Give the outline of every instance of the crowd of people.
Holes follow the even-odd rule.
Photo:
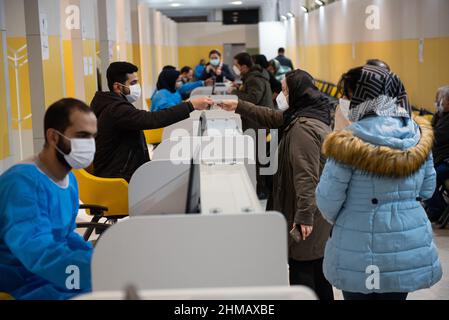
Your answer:
[[[45,146],[35,157],[15,165],[0,176],[0,292],[5,292],[17,299],[66,299],[91,290],[90,267],[93,247],[76,233],[76,219],[79,207],[78,188],[72,169],[88,168],[93,162],[93,173],[97,177],[130,179],[139,167],[150,160],[143,130],[165,127],[188,118],[191,111],[207,109],[214,102],[208,97],[189,97],[189,93],[196,88],[222,82],[230,82],[228,93],[237,96],[238,100],[223,100],[218,106],[224,110],[238,113],[242,119],[243,129],[264,130],[277,129],[280,141],[278,149],[278,170],[273,177],[257,176],[259,198],[268,198],[267,209],[282,212],[288,222],[290,283],[311,287],[321,300],[334,300],[333,287],[342,290],[345,300],[404,300],[410,292],[431,287],[442,278],[442,269],[433,237],[431,224],[446,207],[443,195],[444,181],[449,178],[449,86],[439,89],[436,98],[436,113],[432,123],[413,117],[407,92],[400,78],[383,61],[373,60],[342,75],[339,86],[343,94],[342,104],[347,106],[346,118],[349,125],[341,130],[334,129],[335,102],[316,88],[312,74],[295,68],[281,47],[278,56],[269,62],[265,56],[240,53],[234,57],[232,67],[224,63],[221,52],[214,50],[209,53],[209,62],[202,60],[199,65],[178,70],[168,65],[160,72],[150,111],[137,109],[133,104],[142,97],[137,66],[127,62],[113,62],[107,70],[108,92],[97,92],[90,105],[75,99],[63,99],[50,106],[46,112],[44,122]],[[81,282],[77,288],[67,288],[67,267],[74,265],[80,268]],[[379,283],[366,283],[372,268],[380,271]]]

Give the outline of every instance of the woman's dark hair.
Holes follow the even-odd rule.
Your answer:
[[[242,66],[244,65],[248,67],[249,68],[253,67],[253,62],[250,55],[248,53],[244,52],[237,54],[234,58],[240,66]]]
[[[112,63],[111,63],[107,70],[107,77],[108,87],[110,91],[113,91],[113,85],[117,82],[123,84],[128,80],[128,74],[131,74],[139,71],[138,67],[128,62],[114,62]]]
[[[209,58],[212,54],[217,54],[220,58],[221,56],[221,54],[218,50],[214,49],[215,50],[211,50],[209,54]]]
[[[160,90],[165,89],[173,93],[176,92],[176,82],[180,74],[180,72],[176,70],[168,69],[167,70],[163,70],[160,74],[158,78],[157,86],[157,90]]]
[[[357,85],[357,84],[360,79],[362,75],[362,73],[363,67],[358,67],[350,70],[347,73],[343,74],[338,84],[338,89],[340,93],[344,96],[348,98],[355,92]]]
[[[268,68],[269,64],[267,59],[265,55],[257,54],[252,56],[252,59],[255,64],[259,65],[263,68],[265,69]]]

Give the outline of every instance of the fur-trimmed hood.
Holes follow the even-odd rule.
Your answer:
[[[416,137],[403,137],[404,131],[396,137],[394,137],[395,141],[402,139],[408,139],[408,144],[400,146],[383,141],[389,141],[389,136],[384,137],[380,136],[372,135],[374,141],[367,141],[363,135],[363,140],[352,128],[354,125],[345,130],[333,133],[328,136],[325,141],[322,148],[323,154],[341,163],[355,168],[365,172],[381,176],[397,178],[407,177],[418,171],[428,158],[432,150],[434,138],[433,130],[429,122],[425,118],[416,117],[415,120],[420,129]],[[386,135],[390,134],[394,134],[392,128],[385,126],[383,128]],[[379,117],[367,121],[382,121]],[[411,145],[409,141],[414,139],[418,140]],[[412,129],[415,124],[411,123]]]

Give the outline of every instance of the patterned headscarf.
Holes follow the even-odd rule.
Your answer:
[[[399,77],[386,69],[380,67],[367,65],[362,68],[362,74],[356,86],[355,92],[352,95],[349,113],[349,120],[353,122],[359,121],[366,116],[371,115],[411,118],[411,108],[405,88]]]

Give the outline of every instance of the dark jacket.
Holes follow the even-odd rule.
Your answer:
[[[91,104],[91,106],[98,120],[98,131],[96,139],[96,152],[94,162],[94,175],[107,178],[123,178],[129,182],[133,174],[141,165],[150,160],[146,142],[143,130],[153,129],[165,127],[185,119],[189,117],[190,112],[193,111],[193,106],[189,103],[182,103],[177,106],[158,112],[149,112],[137,109],[123,97],[111,92],[97,92]]]
[[[435,141],[433,149],[434,163],[437,165],[449,159],[449,113],[436,113],[432,121],[432,125],[434,129]]]
[[[228,80],[233,81],[235,80],[235,77],[233,73],[227,64],[223,64],[222,66],[222,70],[221,75],[217,76],[213,69],[208,72],[207,67],[203,70],[202,74],[199,80],[206,80],[212,77],[216,77],[216,82],[220,83],[224,82],[224,77]]]
[[[277,60],[278,60],[281,65],[287,67],[292,68],[290,69],[294,70],[294,68],[291,60],[288,58],[282,55],[280,55],[275,58]]]
[[[288,232],[292,229],[293,223],[313,226],[312,234],[304,241],[296,243],[289,236],[289,257],[298,261],[309,261],[323,258],[325,245],[329,237],[331,226],[323,217],[317,207],[315,197],[315,191],[326,160],[321,153],[321,147],[326,137],[331,131],[330,126],[319,120],[306,117],[298,117],[289,124],[284,130],[278,151],[278,167],[273,182],[273,209],[284,214],[287,220]],[[261,108],[250,103],[240,101],[235,113],[252,119],[267,128],[279,128],[283,126],[284,120],[282,112],[265,108]]]
[[[239,90],[234,90],[231,94],[237,95],[239,99],[244,101],[249,102],[255,105],[263,107],[274,108],[271,88],[269,80],[269,75],[267,72],[263,72],[263,70],[260,66],[256,65],[251,68],[249,72],[244,76],[242,78],[243,83]],[[251,118],[247,118],[242,115],[242,122],[243,130],[250,128],[254,129],[258,129],[259,127]]]

